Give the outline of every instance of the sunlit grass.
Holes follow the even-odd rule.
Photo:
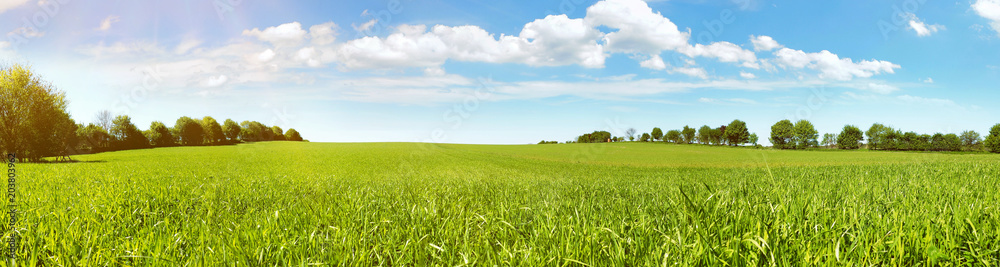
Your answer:
[[[19,254],[24,264],[59,265],[379,265],[672,265],[823,264],[868,265],[996,265],[1000,259],[1000,221],[997,216],[1000,158],[995,155],[955,155],[918,153],[770,151],[713,147],[644,144],[597,144],[500,146],[408,144],[404,143],[345,144],[272,142],[234,146],[165,148],[76,156],[77,164],[18,164],[22,243]]]

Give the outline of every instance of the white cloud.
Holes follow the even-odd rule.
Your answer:
[[[363,23],[360,25],[352,25],[352,26],[356,31],[360,32],[364,32],[369,30],[377,23],[377,19],[372,19],[367,22]]]
[[[45,34],[45,32],[37,31],[37,29],[33,28],[26,27],[23,27],[15,29],[7,34],[8,36],[17,35],[24,36],[22,37],[29,38],[34,38],[43,37]]]
[[[424,73],[428,76],[442,76],[446,74],[445,70],[443,68],[437,67],[431,67],[429,68],[425,68]]]
[[[717,42],[707,45],[697,44],[693,46],[682,47],[678,51],[690,57],[701,57],[716,58],[721,62],[743,62],[742,66],[744,67],[758,69],[759,65],[755,54],[736,45],[728,42]]]
[[[310,67],[321,67],[322,64],[319,59],[319,53],[315,47],[305,47],[298,50],[295,54],[295,61],[303,63]]]
[[[931,84],[935,82],[934,81],[932,78],[929,77],[920,81],[924,82],[922,83],[927,83]]]
[[[866,87],[863,87],[864,90],[866,90],[874,92],[880,94],[889,94],[896,91],[900,90],[899,88],[891,85],[886,84],[872,83],[868,83]]]
[[[337,31],[338,27],[334,22],[330,22],[311,26],[309,32],[311,38],[311,42],[316,45],[325,45],[333,43],[336,41]]]
[[[945,30],[946,28],[941,25],[928,25],[925,23],[914,14],[912,13],[907,13],[905,16],[909,17],[909,28],[915,31],[919,37],[924,37],[929,36],[934,33],[940,30]]]
[[[262,31],[257,28],[250,30],[244,30],[242,35],[247,36],[256,37],[258,40],[268,42],[276,46],[292,46],[300,44],[304,39],[307,33],[299,22],[292,22],[273,27],[269,27]]]
[[[527,50],[530,55],[527,59],[529,65],[541,65],[545,66],[577,64],[590,68],[603,67],[605,58],[604,49],[602,45],[595,42],[604,34],[585,23],[584,19],[570,19],[565,15],[549,16],[526,24],[519,36],[528,42]]]
[[[747,79],[755,79],[756,77],[756,75],[755,74],[741,71],[740,74],[741,77]]]
[[[23,5],[29,1],[27,0],[2,0],[4,1],[0,1],[0,13],[4,13],[6,11],[20,6]]]
[[[771,51],[775,49],[783,47],[775,41],[772,37],[768,36],[755,36],[751,35],[751,41],[754,47],[755,51]]]
[[[589,24],[595,26],[603,25],[619,30],[605,35],[603,39],[609,51],[627,53],[656,54],[664,50],[674,50],[689,46],[688,40],[691,33],[679,31],[677,26],[658,12],[654,12],[645,2],[638,0],[606,0],[598,2],[587,9],[586,19]]]
[[[211,77],[204,81],[203,86],[206,87],[212,88],[213,87],[218,87],[226,83],[229,79],[226,75],[218,75],[220,76],[215,76]]]
[[[975,10],[977,14],[991,21],[990,24],[993,29],[1000,35],[1000,0],[978,0],[971,6]]]
[[[186,38],[175,48],[174,52],[175,54],[182,55],[188,53],[188,52],[202,44],[202,41],[197,39],[191,38]]]
[[[120,21],[120,16],[110,15],[103,20],[102,20],[97,30],[102,31],[109,31],[113,23],[116,23]]]
[[[384,38],[376,37],[365,37],[349,41],[341,46],[337,53],[342,64],[349,68],[430,67],[442,65],[448,59],[461,61],[499,63],[519,63],[535,66],[558,66],[576,64],[591,68],[603,67],[605,56],[602,46],[595,41],[601,36],[600,31],[585,25],[582,19],[570,19],[564,15],[555,15],[533,21],[525,25],[519,36],[501,35],[498,39],[478,26],[465,25],[455,27],[436,25],[428,32],[425,25],[399,25],[396,32]]]
[[[776,57],[776,63],[781,66],[788,68],[807,68],[814,69],[820,72],[819,77],[825,79],[832,79],[845,81],[853,79],[855,77],[867,78],[879,73],[894,73],[894,69],[901,67],[898,65],[887,61],[873,60],[863,60],[856,63],[849,58],[841,58],[837,55],[826,50],[816,53],[806,53],[800,50],[795,50],[787,48],[782,48],[774,53]]]
[[[793,68],[803,68],[810,64],[813,61],[810,56],[803,51],[786,48],[782,48],[774,53],[776,57],[776,63],[783,66]]]
[[[336,24],[330,23],[313,26],[309,32],[315,52],[311,66],[320,66],[335,62],[345,70],[360,69],[429,68],[441,66],[449,61],[522,64],[530,66],[556,66],[577,65],[589,68],[603,68],[607,57],[614,53],[626,53],[639,60],[640,67],[707,78],[707,71],[691,63],[672,69],[659,55],[664,51],[675,51],[689,58],[704,57],[746,68],[776,71],[778,66],[788,69],[810,68],[818,71],[821,78],[843,80],[894,72],[900,66],[884,61],[872,60],[856,62],[838,56],[827,51],[811,53],[785,48],[768,36],[751,36],[752,50],[745,49],[736,44],[724,41],[707,44],[689,44],[690,32],[681,32],[671,21],[649,7],[645,2],[637,0],[603,0],[589,7],[584,18],[573,19],[563,15],[551,15],[525,24],[518,35],[493,34],[476,25],[455,26],[435,25],[396,25],[388,36],[370,36],[336,43]],[[306,33],[298,21],[264,29],[246,30],[242,33],[276,45],[275,53],[292,55],[300,49]],[[759,59],[754,51],[774,51],[775,58]],[[358,29],[375,26],[359,25]],[[607,34],[600,29],[609,29]]]
[[[651,69],[658,70],[662,70],[666,68],[666,66],[664,62],[660,56],[659,55],[655,55],[649,59],[642,61],[640,64],[641,67]]]
[[[706,70],[702,68],[692,67],[676,67],[669,72],[674,73],[680,73],[688,76],[695,77],[703,79],[707,79],[708,75]]]
[[[267,62],[273,59],[276,55],[276,53],[271,49],[267,49],[259,54],[256,59],[260,61],[261,62]]]

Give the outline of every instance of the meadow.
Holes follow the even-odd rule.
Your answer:
[[[632,143],[536,145],[505,146],[398,143],[325,143],[265,142],[232,146],[155,148],[75,156],[77,163],[17,164],[21,243],[18,253],[22,265],[285,266],[347,265],[496,266],[827,265],[896,265],[975,266],[1000,264],[1000,189],[1000,155],[849,151],[781,151],[687,145]]]

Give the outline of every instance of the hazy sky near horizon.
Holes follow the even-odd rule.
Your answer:
[[[620,137],[626,128],[636,128],[640,134],[658,126],[665,130],[706,125],[717,127],[740,118],[765,144],[771,124],[783,119],[809,119],[821,133],[838,132],[847,123],[866,129],[875,121],[918,133],[977,131],[983,134],[1000,119],[1000,0],[942,1],[910,0],[872,1],[671,0],[453,1],[440,0],[342,1],[164,0],[139,1],[1,0],[0,11],[0,62],[29,64],[38,73],[68,95],[70,115],[78,122],[89,123],[100,109],[130,115],[136,125],[145,130],[153,120],[172,126],[179,116],[258,121],[299,130],[307,140],[334,142],[412,141],[503,144],[535,143],[541,140],[565,141],[595,130],[607,130]]]

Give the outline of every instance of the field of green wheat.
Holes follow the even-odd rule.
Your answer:
[[[628,143],[502,146],[395,143],[309,143],[267,142],[232,146],[159,148],[75,156],[76,163],[17,165],[20,245],[18,265],[291,266],[341,265],[498,266],[825,265],[902,265],[979,266],[1000,264],[1000,155],[845,151],[778,151],[704,146]]]

